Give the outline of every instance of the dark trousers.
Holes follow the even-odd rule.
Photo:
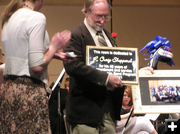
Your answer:
[[[66,134],[65,124],[64,121],[63,117],[64,115],[63,111],[65,108],[66,98],[67,94],[67,90],[63,89],[56,88],[52,93],[52,94],[49,100],[49,113],[50,125],[52,133],[53,134]],[[58,106],[59,105],[58,100],[58,93],[60,90],[60,103],[61,103],[60,107]],[[61,113],[58,112],[59,108],[61,109],[60,110]]]

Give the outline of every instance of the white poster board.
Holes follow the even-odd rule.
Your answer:
[[[180,70],[155,70],[153,75],[148,72],[144,71],[139,71],[139,85],[133,85],[132,88],[133,97],[134,109],[134,113],[180,113]]]

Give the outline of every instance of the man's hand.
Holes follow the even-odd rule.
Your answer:
[[[109,75],[108,83],[107,87],[110,88],[114,88],[121,87],[122,86],[122,82],[119,78],[119,77],[112,74]]]
[[[154,74],[154,69],[152,67],[146,66],[148,67],[144,67],[139,70],[142,71],[143,71],[147,74]]]

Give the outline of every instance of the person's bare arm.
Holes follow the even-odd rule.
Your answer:
[[[64,31],[60,33],[57,33],[53,36],[51,41],[50,44],[49,48],[44,55],[44,63],[42,65],[33,67],[30,69],[34,72],[41,72],[48,64],[54,56],[55,55],[57,51],[63,51],[63,49],[68,43],[71,37],[71,32],[67,30]],[[66,54],[62,52],[60,53],[58,53],[60,54],[55,56],[57,56],[62,60],[66,58]]]

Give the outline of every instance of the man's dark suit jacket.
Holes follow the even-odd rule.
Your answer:
[[[117,88],[112,92],[107,90],[105,83],[107,79],[108,75],[106,72],[100,71],[96,69],[86,65],[86,46],[88,45],[95,46],[95,43],[90,33],[86,27],[84,23],[72,30],[72,37],[70,43],[65,50],[65,52],[74,52],[78,57],[72,60],[64,62],[64,66],[66,71],[70,77],[70,96],[68,100],[67,107],[67,116],[68,120],[71,125],[81,124],[85,124],[90,126],[95,127],[102,124],[103,116],[105,112],[110,112],[111,116],[114,121],[120,118],[120,111],[122,103],[123,92],[124,92],[123,88]],[[114,47],[113,42],[109,33],[105,30],[104,30],[107,36],[111,42]]]

